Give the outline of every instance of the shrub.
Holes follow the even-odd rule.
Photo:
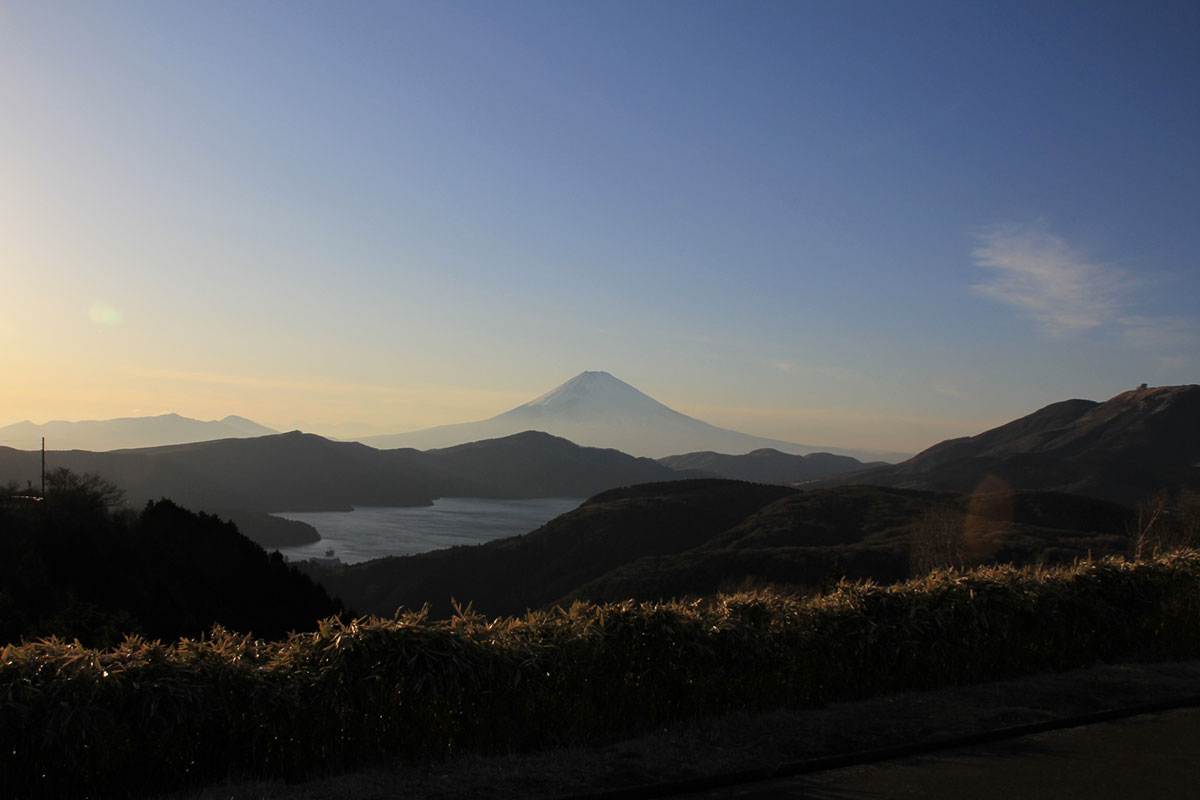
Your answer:
[[[1143,562],[1104,560],[1051,571],[994,566],[965,573],[946,569],[895,587],[840,582],[826,595],[805,599],[758,592],[680,603],[577,604],[565,609],[491,621],[464,609],[453,620],[430,621],[425,613],[344,622],[331,617],[315,631],[271,643],[217,629],[202,639],[164,643],[128,637],[119,647],[98,651],[53,638],[0,650],[0,796],[131,796],[235,776],[303,777],[316,771],[345,768],[387,755],[434,758],[465,751],[503,751],[629,735],[672,719],[783,706],[809,706],[885,692],[1005,677],[1129,656],[1178,657],[1200,653],[1200,551],[1184,550]]]

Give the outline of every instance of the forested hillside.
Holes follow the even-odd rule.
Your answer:
[[[11,486],[0,493],[0,643],[55,635],[94,646],[112,646],[129,633],[164,639],[201,636],[216,625],[269,638],[281,638],[291,631],[310,630],[320,619],[343,612],[342,606],[311,580],[242,535],[233,524],[210,515],[191,512],[166,499],[150,503],[139,511],[119,508],[120,491],[103,479],[61,470],[51,474],[44,500],[22,496]]]
[[[373,561],[336,569],[305,565],[306,571],[359,611],[389,615],[399,607],[415,609],[428,602],[437,617],[452,613],[452,599],[491,616],[575,601],[655,600],[711,594],[770,584],[808,593],[845,577],[891,583],[939,567],[999,563],[1069,563],[1078,558],[1126,552],[1130,547],[1131,509],[1089,498],[1042,492],[1001,492],[974,495],[859,486],[814,491],[712,479],[640,485],[601,493],[529,534],[478,545]]]

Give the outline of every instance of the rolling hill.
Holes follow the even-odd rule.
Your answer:
[[[438,493],[422,454],[412,451],[382,452],[357,443],[333,442],[311,434],[290,433],[247,439],[229,439],[152,448],[105,452],[51,451],[46,454],[48,468],[65,467],[79,473],[97,473],[118,484],[133,507],[165,497],[194,510],[242,509],[256,511],[347,510],[354,505],[429,505]],[[40,468],[38,453],[0,448],[0,480],[32,481],[36,487]]]
[[[980,434],[942,442],[901,463],[820,480],[807,485],[815,487],[854,483],[908,488],[969,492],[983,486],[1076,493],[1123,503],[1136,503],[1162,488],[1181,487],[1200,488],[1200,385],[1143,388],[1119,394],[1104,403],[1077,399],[1055,403],[1026,416]]]
[[[570,441],[543,432],[529,430],[510,436],[426,451],[425,456],[447,483],[440,486],[440,495],[511,498],[532,497],[586,497],[617,486],[693,477],[709,477],[708,473],[698,470],[678,470],[646,458],[637,458],[617,450],[578,446]]]
[[[658,462],[677,470],[699,470],[730,479],[764,483],[789,484],[881,466],[880,462],[865,464],[855,458],[827,453],[814,453],[806,455],[794,455],[770,448],[764,448],[742,455],[729,455],[708,451],[659,458]]]
[[[572,512],[557,517],[531,533],[468,547],[457,547],[413,556],[395,557],[365,562],[331,572],[302,565],[333,594],[351,598],[357,612],[390,615],[397,607],[419,608],[428,601],[436,615],[445,616],[452,612],[452,599],[473,603],[488,615],[516,614],[553,602],[587,582],[642,556],[674,553],[696,547],[768,503],[796,491],[786,488],[708,479],[642,485],[598,494]]]
[[[189,508],[214,512],[347,510],[354,506],[399,506],[428,505],[439,496],[505,497],[585,497],[617,486],[703,475],[677,471],[649,459],[641,459],[613,450],[582,447],[548,434],[528,431],[517,435],[427,452],[408,449],[378,450],[356,442],[334,442],[312,434],[296,432],[246,439],[230,439],[170,446],[105,452],[49,451],[46,455],[47,466],[103,475],[125,491],[128,502],[135,506],[166,496]],[[40,473],[40,453],[0,447],[0,482],[37,485]]]
[[[454,599],[490,616],[522,613],[528,609],[581,600],[607,601],[698,596],[772,583],[808,590],[841,577],[896,582],[913,571],[913,549],[931,535],[955,530],[958,563],[1019,562],[1068,562],[1076,558],[1122,551],[1129,545],[1125,531],[1128,509],[1093,499],[1053,493],[1000,493],[982,496],[858,486],[806,492],[785,487],[710,479],[641,485],[602,493],[528,534],[479,545],[376,560],[336,569],[307,565],[302,568],[357,611],[390,615],[399,607],[418,608],[428,602],[435,617],[450,615]]]

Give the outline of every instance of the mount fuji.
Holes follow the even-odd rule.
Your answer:
[[[501,437],[528,430],[543,431],[584,446],[614,448],[632,455],[656,458],[699,451],[739,454],[762,448],[771,448],[792,454],[806,454],[829,449],[758,437],[718,427],[673,410],[605,371],[585,371],[549,392],[529,402],[486,420],[441,426],[405,433],[360,438],[364,444],[383,449],[406,447],[429,449],[448,447],[468,442]]]

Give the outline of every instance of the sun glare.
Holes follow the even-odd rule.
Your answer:
[[[92,322],[103,325],[115,326],[121,323],[122,319],[122,314],[110,305],[100,302],[92,304],[89,311],[89,316]]]

